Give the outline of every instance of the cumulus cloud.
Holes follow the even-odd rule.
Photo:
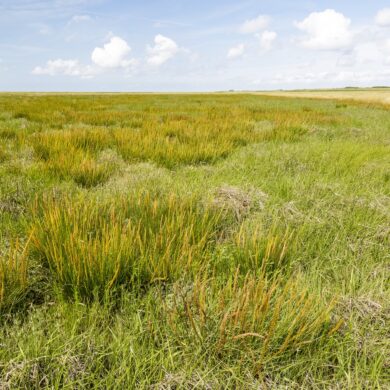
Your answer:
[[[267,51],[271,49],[275,40],[277,37],[277,33],[273,31],[269,31],[267,30],[262,33],[257,35],[260,40],[260,45],[262,49]]]
[[[350,29],[351,21],[342,14],[332,9],[328,9],[321,12],[314,12],[307,16],[303,21],[294,23],[297,28],[306,33],[306,36],[301,41],[302,46],[310,49],[323,50],[335,50],[347,48],[351,46],[353,38],[353,34]]]
[[[47,61],[46,65],[42,67],[38,66],[33,69],[32,74],[39,75],[48,75],[53,76],[57,75],[78,76],[84,78],[90,78],[97,74],[97,70],[91,66],[87,65],[87,66],[80,64],[78,60],[71,59],[67,60],[61,59]]]
[[[148,54],[147,63],[154,66],[159,66],[166,62],[170,59],[176,55],[179,50],[179,48],[175,41],[171,39],[160,34],[154,37],[154,46],[152,47],[148,46],[147,49]]]
[[[128,71],[134,68],[137,63],[135,59],[129,58],[129,56],[131,49],[125,40],[119,37],[114,36],[102,47],[96,47],[92,52],[91,57],[93,64],[91,65],[86,65],[82,64],[76,59],[57,59],[47,61],[46,66],[38,66],[33,69],[32,73],[36,75],[47,75],[54,76],[58,75],[77,76],[84,78],[90,78],[100,73],[106,69],[111,69],[120,68]]]
[[[241,25],[239,31],[243,34],[251,34],[256,33],[267,28],[269,24],[270,20],[270,17],[266,15],[259,15],[259,16],[253,19],[247,20]]]
[[[244,54],[245,50],[245,45],[243,44],[239,44],[236,46],[232,47],[228,50],[227,57],[228,59],[232,59],[240,57]]]
[[[131,49],[125,40],[119,37],[115,36],[110,39],[108,43],[104,44],[103,48],[97,46],[93,51],[91,57],[92,61],[97,65],[102,68],[126,68],[136,65],[136,60],[128,58],[131,51]]]
[[[388,59],[390,55],[390,39],[383,39],[379,37],[369,36],[367,40],[361,39],[355,43],[353,49],[345,51],[341,51],[337,61],[337,65],[345,67],[375,68],[380,68],[380,64],[388,65]]]
[[[375,20],[377,25],[384,27],[390,27],[390,8],[384,8],[377,13],[376,18]]]

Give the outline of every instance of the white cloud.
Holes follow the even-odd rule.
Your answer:
[[[82,78],[90,78],[100,73],[106,69],[112,69],[119,68],[123,69],[127,72],[134,69],[137,62],[136,60],[128,57],[131,50],[126,41],[118,37],[114,36],[102,48],[96,47],[91,54],[91,58],[94,64],[90,65],[81,64],[77,59],[57,59],[47,61],[46,66],[37,66],[32,70],[32,74],[39,75],[48,75],[53,76],[57,75],[78,76]]]
[[[370,35],[366,31],[366,40],[363,34],[361,34],[361,39],[356,41],[353,48],[350,50],[340,52],[340,55],[337,60],[337,65],[344,67],[358,67],[367,69],[368,67],[377,68],[382,64],[388,65],[388,57],[390,54],[390,39],[384,39]]]
[[[108,43],[104,44],[103,48],[99,47],[95,48],[92,53],[91,58],[94,63],[100,67],[105,68],[127,68],[135,65],[136,61],[127,57],[131,51],[131,49],[126,41],[119,37],[113,36]]]
[[[258,17],[250,20],[246,20],[240,27],[240,32],[244,34],[252,34],[260,31],[263,30],[268,27],[270,21],[270,17],[266,15],[259,15]]]
[[[39,75],[48,75],[53,76],[57,75],[78,76],[84,78],[90,78],[97,74],[97,70],[91,66],[87,65],[87,66],[80,64],[78,60],[71,59],[69,60],[58,59],[54,60],[49,60],[44,67],[38,66],[33,69],[32,74]]]
[[[237,44],[239,45],[230,48],[227,55],[227,58],[230,59],[241,57],[243,55],[245,51],[245,45],[243,44]]]
[[[354,36],[350,30],[351,21],[341,13],[339,13],[332,9],[328,9],[322,12],[314,12],[307,16],[303,21],[295,23],[296,27],[308,34],[301,40],[302,47],[303,46],[310,49],[325,50],[333,50],[344,49],[350,47]]]
[[[275,40],[277,37],[277,33],[273,31],[270,31],[266,30],[261,34],[256,35],[259,37],[260,41],[260,45],[262,49],[267,51],[271,49]]]
[[[147,49],[149,56],[147,59],[147,63],[151,65],[157,66],[161,65],[176,55],[179,50],[179,48],[175,41],[171,39],[160,34],[158,34],[154,39],[155,45],[152,47],[148,46]]]
[[[377,25],[385,27],[389,27],[390,25],[390,8],[385,8],[377,12],[376,18],[375,20]]]

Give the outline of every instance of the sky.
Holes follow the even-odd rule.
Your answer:
[[[305,0],[128,0],[0,0],[0,91],[192,91],[261,90],[390,85],[390,0],[341,0],[335,1]]]

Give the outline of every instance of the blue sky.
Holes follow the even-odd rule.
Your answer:
[[[151,0],[145,1],[79,0],[0,0],[0,90],[7,91],[204,91],[238,89],[259,90],[351,86],[390,85],[390,2],[380,0],[343,1],[219,0]]]

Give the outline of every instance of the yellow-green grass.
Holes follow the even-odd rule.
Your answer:
[[[215,355],[223,355],[227,359],[239,359],[255,375],[264,374],[271,362],[291,358],[298,350],[302,351],[322,342],[322,338],[330,338],[342,325],[342,320],[331,319],[330,315],[335,302],[324,303],[321,298],[308,292],[302,280],[298,277],[287,278],[280,276],[269,278],[265,272],[267,259],[264,259],[262,270],[257,276],[249,275],[241,275],[239,268],[226,280],[221,283],[218,279],[199,276],[195,279],[192,289],[176,287],[173,304],[168,304],[164,309],[169,327],[179,340],[189,339],[189,343],[195,342],[201,345],[206,345]]]
[[[27,273],[28,271],[27,244],[24,248],[17,242],[12,244],[10,248],[3,253],[0,253],[0,315],[11,311],[19,305],[23,300],[27,292],[29,286]]]
[[[34,222],[31,228],[32,234],[32,248],[50,271],[58,287],[66,296],[89,300],[96,296],[102,298],[120,285],[131,289],[140,289],[153,283],[168,282],[198,272],[207,265],[207,250],[217,239],[222,223],[222,215],[219,211],[204,210],[189,200],[178,198],[174,195],[162,197],[156,197],[147,193],[139,195],[119,196],[108,201],[90,200],[84,197],[78,200],[67,198],[54,202],[47,199],[34,210]]]
[[[0,147],[0,163],[4,162],[9,159],[9,153],[7,153],[7,151],[2,147]]]
[[[214,163],[220,159],[225,158],[238,148],[248,144],[268,140],[296,140],[307,132],[314,123],[332,123],[340,119],[338,115],[314,112],[308,110],[299,112],[286,109],[275,110],[271,107],[258,108],[254,105],[240,105],[240,97],[236,97],[234,106],[228,105],[230,97],[208,95],[206,104],[201,103],[196,95],[182,96],[181,112],[172,111],[169,96],[132,96],[119,95],[111,97],[101,96],[90,109],[90,98],[83,96],[63,97],[59,106],[58,98],[51,96],[26,96],[13,106],[5,99],[5,109],[17,120],[27,121],[33,128],[42,127],[53,130],[41,132],[25,138],[25,144],[33,146],[37,158],[46,161],[49,170],[66,173],[72,178],[72,165],[80,165],[79,151],[94,155],[99,151],[109,148],[116,150],[127,162],[150,161],[162,166],[172,168],[185,164],[203,164]],[[52,160],[64,159],[61,163],[62,169],[58,166],[50,167]],[[162,104],[156,105],[155,100]]]
[[[387,105],[343,100],[300,99],[252,94],[152,94],[0,94],[0,148],[6,157],[0,160],[0,238],[2,298],[0,306],[7,320],[0,322],[0,387],[15,388],[382,388],[388,387],[388,314],[390,298],[388,266],[390,247],[390,117]],[[27,247],[8,243],[29,242]]]

